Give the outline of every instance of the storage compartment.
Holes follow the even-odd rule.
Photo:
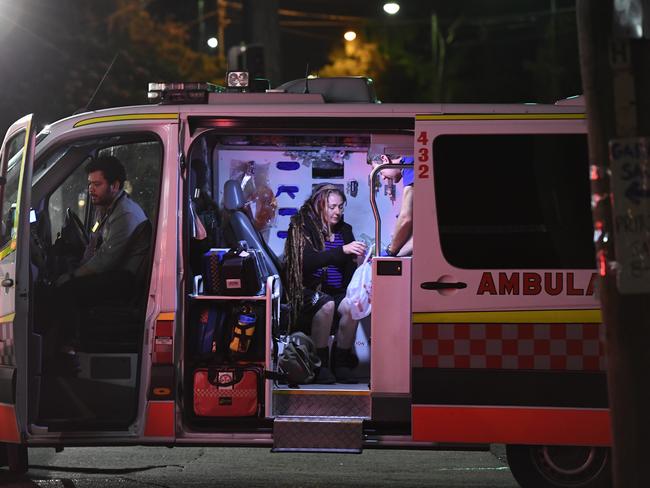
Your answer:
[[[189,164],[187,223],[186,232],[189,237],[186,287],[187,291],[185,332],[186,342],[183,370],[185,404],[194,406],[206,396],[222,399],[223,393],[209,373],[210,368],[258,365],[273,372],[287,332],[280,313],[290,314],[288,309],[280,307],[282,257],[291,218],[310,195],[315,185],[330,183],[339,187],[347,197],[345,220],[352,225],[355,239],[370,244],[374,241],[374,219],[370,218],[369,192],[380,192],[379,211],[385,218],[381,240],[388,242],[400,208],[402,187],[381,182],[371,190],[368,178],[371,168],[367,163],[367,154],[373,140],[376,146],[384,140],[361,130],[345,133],[302,132],[266,134],[239,129],[237,133],[220,128],[207,131],[194,141],[188,155]],[[270,418],[290,412],[320,412],[329,416],[335,411],[342,415],[370,416],[370,316],[359,323],[353,347],[360,364],[353,370],[358,383],[354,385],[301,385],[300,390],[269,380],[262,380],[259,416],[230,415],[203,409],[185,409],[186,431],[225,432],[240,429],[266,429]],[[243,261],[232,260],[225,266],[222,261],[228,250],[244,240],[252,252],[258,253],[257,263],[266,268],[261,274],[275,276],[262,290],[237,282],[244,276],[256,274],[245,269]],[[411,133],[392,134],[397,141],[412,140]],[[219,230],[208,231],[214,221],[219,221]],[[256,318],[240,321],[240,317],[250,313]],[[232,335],[237,328],[240,335]]]

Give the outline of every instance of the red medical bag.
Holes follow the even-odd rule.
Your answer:
[[[254,365],[229,365],[196,369],[194,373],[193,400],[194,413],[198,416],[205,417],[247,417],[260,415],[261,409],[262,387],[261,389],[262,367]]]

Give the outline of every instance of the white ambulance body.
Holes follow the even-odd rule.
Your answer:
[[[508,444],[509,464],[523,486],[594,486],[608,476],[610,435],[591,223],[584,107],[578,105],[465,105],[326,102],[328,93],[212,93],[201,103],[171,103],[110,109],[76,115],[54,123],[35,136],[31,115],[11,126],[2,146],[2,224],[0,262],[3,289],[0,301],[0,438],[12,470],[27,469],[26,446],[141,445],[259,445],[279,451],[357,452],[370,447],[483,449],[494,443]],[[262,384],[257,415],[245,417],[201,417],[194,412],[192,382],[197,365],[191,344],[198,310],[207,303],[255,302],[265,319],[259,365],[275,371],[274,345],[283,342],[280,276],[270,276],[264,296],[223,297],[198,294],[200,257],[193,245],[197,197],[209,197],[214,219],[222,212],[236,212],[224,191],[226,181],[237,179],[259,235],[274,255],[282,256],[289,220],[319,182],[339,184],[348,197],[345,217],[358,239],[372,244],[380,233],[380,250],[388,244],[400,207],[402,186],[378,180],[372,192],[367,154],[380,151],[414,158],[413,256],[372,259],[372,314],[360,323],[355,345],[360,360],[357,385],[305,385],[294,389],[268,378]],[[117,156],[127,167],[126,189],[147,214],[154,228],[150,267],[141,296],[129,304],[112,304],[79,311],[81,371],[77,378],[52,377],[45,368],[47,261],[58,235],[71,225],[68,209],[90,228],[84,163],[102,153]]]

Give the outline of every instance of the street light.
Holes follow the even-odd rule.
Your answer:
[[[383,9],[387,14],[392,15],[396,14],[400,9],[400,5],[396,2],[388,2],[383,5]]]
[[[346,33],[345,31],[344,37],[346,41],[350,42],[355,40],[357,36],[356,32],[352,31],[347,31]]]
[[[215,48],[219,45],[217,38],[213,37],[212,37],[207,40],[207,43],[209,47],[214,49]]]

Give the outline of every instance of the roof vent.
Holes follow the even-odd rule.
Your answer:
[[[303,78],[291,81],[283,84],[273,91],[283,91],[287,93],[304,93],[307,86],[308,92],[312,94],[321,94],[326,103],[378,103],[372,79],[365,77],[332,77],[330,78],[310,78],[306,80]]]

